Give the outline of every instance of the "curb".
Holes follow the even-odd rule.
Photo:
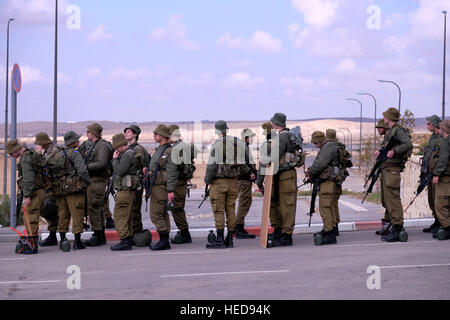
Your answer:
[[[376,230],[381,229],[381,221],[358,221],[356,222],[344,222],[339,224],[339,232],[363,231]],[[319,224],[315,223],[308,227],[308,224],[303,224],[295,225],[294,234],[309,234],[321,231],[323,227],[322,223]],[[433,223],[435,219],[404,219],[404,227],[408,228],[427,227]],[[215,231],[214,226],[209,228],[204,228],[190,229],[191,237],[194,238],[206,238],[211,230]],[[106,230],[106,235],[107,241],[119,241],[120,239],[116,230]],[[261,228],[259,227],[247,227],[246,229],[248,233],[258,236],[260,235]],[[13,234],[11,235],[0,235],[0,243],[8,241],[2,241],[2,238],[7,236],[13,242],[17,240],[17,236]],[[152,240],[159,240],[159,233],[155,230],[149,230],[152,234]],[[82,240],[88,240],[94,232],[86,232],[82,234]],[[40,234],[41,239],[47,238],[49,232],[44,232]],[[67,233],[66,235],[69,240],[73,240],[75,236],[71,233]],[[178,230],[171,230],[170,237],[176,236]],[[269,233],[273,232],[273,228],[269,226]],[[58,240],[59,238],[59,234],[57,234]]]

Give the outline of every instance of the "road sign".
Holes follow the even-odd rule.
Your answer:
[[[18,94],[21,90],[22,80],[20,68],[18,64],[15,64],[13,68],[13,74],[12,79],[14,89]]]

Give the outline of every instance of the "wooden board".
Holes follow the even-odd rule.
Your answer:
[[[267,248],[268,233],[269,225],[269,221],[271,201],[272,188],[273,176],[273,164],[267,171],[268,174],[265,176],[264,185],[264,196],[262,214],[261,225],[260,238],[259,243],[262,247]]]

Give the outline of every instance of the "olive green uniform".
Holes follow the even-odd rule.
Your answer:
[[[271,154],[274,155],[273,150],[278,147],[279,161],[279,165],[278,172],[274,173],[271,200],[270,217],[271,225],[275,228],[281,228],[282,234],[292,235],[294,230],[296,213],[297,197],[297,172],[295,168],[295,164],[290,162],[286,161],[290,154],[294,154],[295,150],[288,134],[290,130],[288,128],[284,128],[278,135],[278,142],[276,139],[272,146]]]
[[[66,194],[57,197],[58,213],[59,218],[58,231],[66,234],[69,230],[70,219],[72,218],[72,232],[75,234],[79,234],[83,232],[83,225],[85,202],[85,195],[86,189],[90,182],[89,174],[81,154],[73,148],[68,148],[64,150],[67,156],[65,169],[63,175],[59,177],[59,182],[65,185],[62,189],[68,190]],[[64,151],[60,151],[60,157],[65,157]]]
[[[45,159],[42,155],[31,149],[25,149],[19,160],[17,167],[18,175],[18,179],[17,181],[19,190],[23,193],[23,198],[30,198],[31,202],[29,206],[25,206],[28,213],[30,226],[31,230],[30,231],[26,222],[25,225],[28,234],[35,234],[38,229],[41,208],[45,195],[45,188],[47,184],[45,178],[44,173]]]
[[[241,174],[238,178],[237,182],[238,186],[239,199],[237,212],[237,216],[236,225],[243,225],[245,222],[245,218],[248,214],[252,203],[252,186],[253,182],[250,176],[252,173],[256,175],[256,168],[250,152],[249,144],[245,142],[245,156],[246,174]]]
[[[116,159],[112,159],[112,163],[115,177],[114,182],[114,187],[117,191],[115,199],[114,215],[115,227],[121,240],[129,238],[133,236],[133,211],[136,194],[136,191],[141,188],[140,180],[137,174],[139,165],[134,152],[132,149],[128,149]]]
[[[437,134],[432,134],[426,147],[424,154],[424,159],[431,159],[428,163],[428,170],[433,171],[434,167],[436,164],[438,157],[435,158],[437,159],[432,159],[434,151],[436,151],[438,146],[438,143],[441,139],[439,133]],[[436,187],[434,184],[430,183],[427,187],[428,195],[428,202],[434,218],[436,218],[435,203],[435,197]]]
[[[442,139],[439,144],[438,151],[439,159],[433,171],[433,175],[439,177],[439,182],[436,186],[435,203],[435,208],[437,217],[443,229],[450,227],[450,136],[447,137]]]
[[[173,149],[169,160],[167,163],[167,170],[168,176],[167,189],[167,193],[174,192],[174,200],[172,214],[175,224],[179,230],[188,230],[189,226],[187,221],[185,209],[185,204],[187,192],[187,183],[193,176],[193,172],[195,171],[195,167],[193,164],[192,153],[189,145],[179,140],[177,140],[173,145]],[[177,155],[177,159],[173,159]]]
[[[133,210],[133,233],[139,232],[143,230],[142,217],[141,212],[143,197],[143,188],[138,189],[140,190],[136,190],[136,193]],[[150,156],[145,148],[136,142],[128,147],[133,150],[137,159],[138,170],[139,172],[138,176],[141,182],[143,180],[143,176],[142,169],[149,166]]]
[[[312,165],[308,170],[311,175],[319,178],[320,182],[319,201],[319,206],[320,214],[322,218],[325,232],[330,232],[338,225],[339,221],[338,201],[342,192],[342,187],[333,180],[329,175],[329,167],[338,167],[339,165],[337,154],[338,146],[336,142],[329,141],[325,141]]]
[[[382,164],[381,181],[383,192],[383,196],[387,211],[389,212],[392,223],[394,225],[403,226],[403,209],[400,194],[401,179],[400,174],[403,169],[409,153],[412,151],[413,147],[410,136],[406,130],[397,124],[395,124],[388,132],[384,141],[382,147],[386,146],[393,137],[399,142],[393,149],[395,153],[393,159],[388,159]]]
[[[383,182],[383,178],[382,180],[380,176],[381,195],[381,200],[382,206],[385,210],[385,220],[390,221],[391,217],[387,208],[384,193],[385,195],[385,188]],[[381,144],[383,146],[387,144],[387,139],[386,141],[387,135],[386,133]]]
[[[150,197],[150,217],[152,222],[159,232],[170,232],[170,219],[167,208],[168,196],[167,187],[169,171],[171,171],[173,167],[169,165],[167,166],[172,150],[172,146],[168,143],[158,147],[150,161],[149,170],[151,174],[151,180],[159,163],[159,167],[154,185]],[[172,172],[170,176],[173,176]]]
[[[234,232],[236,223],[236,200],[238,195],[237,178],[241,173],[245,174],[246,167],[241,164],[237,164],[238,149],[245,150],[244,145],[234,137],[224,135],[215,141],[212,147],[207,167],[204,181],[206,185],[211,185],[209,194],[211,202],[211,206],[214,214],[216,229],[221,230],[225,230],[225,214],[226,216],[226,222],[228,231]]]
[[[48,231],[51,232],[57,232],[58,226],[58,215],[55,215],[54,217],[47,219],[46,220],[48,224]],[[51,146],[51,147],[44,150],[43,155],[45,157],[46,161],[52,157],[61,150],[61,148],[57,146]],[[56,197],[51,193],[52,189],[51,187],[46,190],[46,195],[47,197],[51,197],[55,199],[54,201],[56,202]],[[51,176],[50,175],[50,179],[53,183],[53,180]]]
[[[87,209],[90,222],[93,231],[101,231],[105,226],[105,218],[103,210],[100,210],[100,206],[106,192],[107,185],[109,182],[109,177],[111,172],[110,163],[112,155],[112,148],[108,142],[102,139],[101,139],[94,143],[87,141],[82,144],[79,149],[83,156],[84,160],[87,164],[87,167],[91,181],[91,183],[88,187],[87,192]],[[92,152],[90,151],[94,148]]]

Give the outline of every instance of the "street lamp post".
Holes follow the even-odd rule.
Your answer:
[[[443,68],[443,91],[442,110],[442,121],[445,121],[445,94],[446,78],[445,80],[446,74],[446,17],[447,11],[443,11],[442,13],[444,14],[444,49]]]
[[[57,145],[57,83],[58,61],[58,0],[56,0],[55,13],[55,46],[54,51],[55,49],[54,56],[54,102],[53,123],[53,134],[54,144]]]
[[[358,93],[358,95],[366,95],[372,97],[374,101],[375,105],[375,110],[374,127],[374,152],[376,149],[376,134],[377,116],[377,102],[375,96],[369,93]]]
[[[400,86],[396,83],[392,81],[384,80],[378,80],[379,82],[384,83],[389,83],[394,84],[397,88],[399,92],[399,101],[398,106],[399,112],[401,115],[401,101],[402,95]]]
[[[361,101],[357,99],[348,98],[347,100],[350,101],[355,101],[359,103],[360,105],[360,135],[359,142],[360,140],[359,155],[359,169],[361,169],[361,164],[362,146],[362,109],[363,109]]]
[[[337,132],[342,134],[344,138],[344,143],[346,146],[347,142],[347,139],[344,131],[338,130],[337,131]]]
[[[8,136],[8,97],[9,91],[8,93],[9,87],[9,37],[10,23],[15,20],[11,17],[8,21],[7,28],[7,42],[6,65],[6,83],[5,106],[5,133],[4,144],[5,148],[4,155],[4,160],[3,183],[3,195],[7,195],[7,166],[8,160],[7,162],[6,144]]]

